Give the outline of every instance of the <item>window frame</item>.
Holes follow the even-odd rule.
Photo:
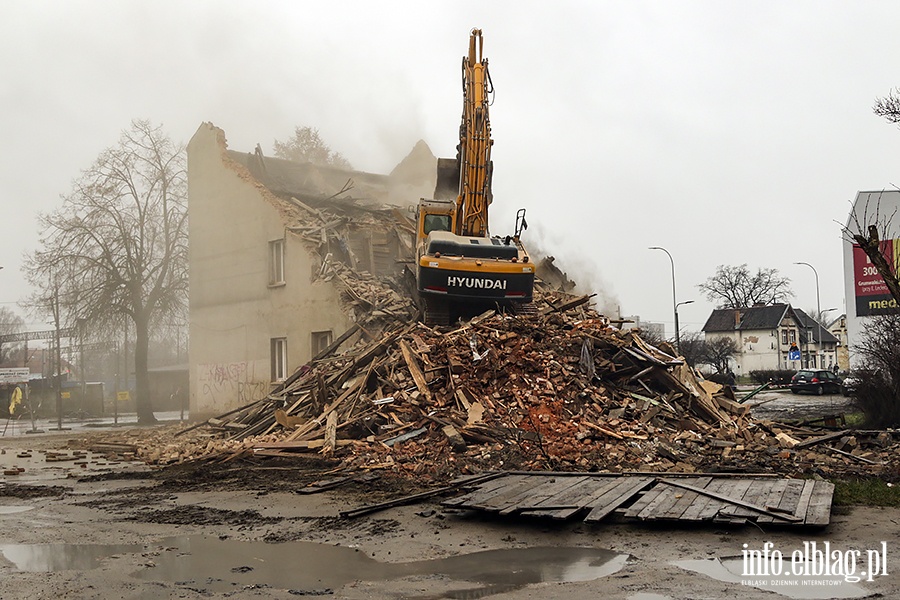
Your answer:
[[[271,381],[276,382],[284,381],[287,377],[288,356],[287,339],[286,337],[270,338],[270,354],[271,376]]]
[[[331,330],[322,330],[320,331],[314,331],[310,332],[310,339],[311,357],[315,357],[321,352],[332,344],[334,340],[333,331]],[[323,337],[326,343],[324,345],[319,341]]]
[[[285,285],[285,238],[278,239],[269,241],[268,262],[268,286],[273,287]]]

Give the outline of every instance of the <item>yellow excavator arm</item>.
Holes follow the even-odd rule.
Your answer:
[[[463,57],[462,72],[464,103],[460,135],[459,159],[460,167],[459,194],[457,200],[457,224],[455,234],[482,238],[488,235],[488,207],[491,202],[491,147],[493,142],[491,138],[489,111],[490,78],[487,59],[483,58],[483,38],[481,29],[473,29],[470,34],[468,57]]]

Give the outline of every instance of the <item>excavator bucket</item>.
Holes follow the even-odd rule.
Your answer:
[[[455,158],[439,158],[437,162],[437,175],[436,186],[434,194],[434,199],[439,200],[448,200],[455,201],[459,195],[460,179],[459,161]]]

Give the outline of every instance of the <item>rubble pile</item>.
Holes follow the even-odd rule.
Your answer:
[[[898,474],[896,442],[889,432],[834,432],[823,436],[821,431],[751,419],[749,407],[736,401],[731,389],[699,378],[666,344],[656,347],[644,342],[636,331],[615,329],[606,319],[586,307],[587,297],[547,297],[546,308],[533,315],[511,316],[490,311],[453,330],[439,331],[415,322],[397,326],[336,356],[333,352],[351,336],[346,334],[265,398],[194,427],[194,435],[139,450],[144,459],[159,465],[196,460],[229,460],[254,456],[296,457],[314,452],[340,459],[347,469],[386,469],[424,479],[444,480],[460,474],[492,470],[587,470],[617,472],[779,472],[786,475],[816,472],[826,476],[856,472],[862,467],[870,473]]]

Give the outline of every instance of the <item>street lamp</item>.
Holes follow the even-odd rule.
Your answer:
[[[660,250],[666,253],[670,261],[672,274],[672,288],[673,304],[675,325],[676,343],[676,348],[680,353],[680,337],[678,329],[678,316],[677,309],[678,305],[676,297],[675,271],[673,258],[669,251],[662,247],[655,246],[647,248],[653,250]]]
[[[819,285],[818,275],[816,269],[810,264],[806,262],[795,262],[796,265],[804,265],[809,267],[814,271],[816,286],[817,312],[816,319],[819,331],[818,343],[821,347],[822,341],[822,326],[820,322],[821,316]],[[807,368],[811,365],[807,364]],[[818,355],[818,349],[817,351],[817,357]],[[818,357],[817,362],[818,364]]]
[[[683,301],[676,304],[674,309],[675,317],[676,344],[679,352],[681,351],[680,344],[680,331],[678,315],[678,306],[689,304],[694,302],[692,299],[687,301]]]

